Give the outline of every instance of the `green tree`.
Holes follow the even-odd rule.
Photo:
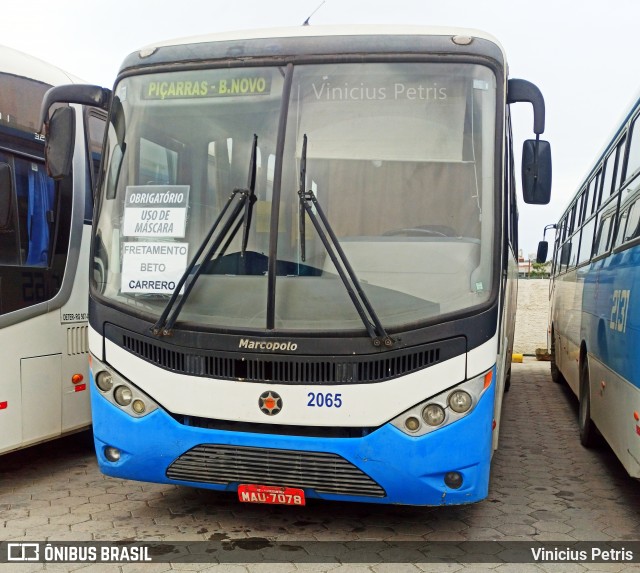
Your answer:
[[[541,263],[533,262],[529,276],[532,278],[544,278],[549,275],[549,271],[546,263]]]

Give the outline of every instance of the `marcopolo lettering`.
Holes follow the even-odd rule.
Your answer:
[[[298,344],[290,341],[284,342],[280,342],[260,340],[241,339],[239,343],[239,348],[253,349],[256,350],[279,351],[288,351],[293,352],[297,350]]]

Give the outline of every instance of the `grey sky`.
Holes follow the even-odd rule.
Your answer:
[[[482,29],[494,35],[505,48],[510,66],[510,76],[527,79],[537,84],[544,94],[547,106],[546,138],[551,142],[554,164],[553,198],[550,206],[526,206],[520,202],[520,243],[525,255],[534,252],[545,224],[556,221],[620,119],[640,90],[637,38],[637,27],[640,20],[640,2],[636,0],[583,1],[567,0],[397,0],[389,1],[327,0],[311,20],[312,25],[335,24],[382,23],[459,26]],[[103,5],[77,0],[22,0],[3,11],[1,43],[39,57],[91,82],[111,87],[124,56],[144,45],[171,38],[239,29],[300,25],[322,0],[234,0],[225,2],[210,0],[111,0]],[[530,106],[521,104],[514,107],[514,134],[518,151],[522,141],[532,135],[532,116]]]

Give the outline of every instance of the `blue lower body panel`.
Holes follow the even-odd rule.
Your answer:
[[[149,482],[168,483],[235,492],[239,483],[207,483],[169,479],[167,469],[178,458],[196,446],[210,444],[252,448],[278,449],[302,452],[323,452],[339,455],[380,485],[385,492],[384,496],[354,495],[321,492],[305,488],[305,497],[341,501],[417,505],[465,504],[479,501],[487,496],[492,442],[493,409],[495,384],[491,385],[469,415],[449,425],[421,437],[409,437],[388,423],[365,437],[351,438],[325,438],[249,433],[198,428],[182,425],[160,408],[142,418],[133,418],[110,403],[97,392],[92,380],[92,410],[96,451],[101,472],[110,476]],[[457,490],[447,486],[444,479],[447,472],[459,472],[464,480]],[[116,447],[122,452],[118,462],[111,462],[103,455],[106,446]],[[296,487],[296,483],[284,483],[278,485]]]

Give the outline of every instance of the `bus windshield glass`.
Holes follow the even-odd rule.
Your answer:
[[[272,327],[284,331],[360,331],[364,325],[309,215],[301,212],[300,190],[313,193],[373,309],[386,329],[401,331],[488,303],[495,285],[493,273],[496,207],[496,79],[491,69],[474,63],[341,63],[169,72],[127,77],[118,84],[109,126],[102,194],[95,231],[92,288],[99,296],[154,320],[163,312],[180,279],[221,213],[253,184],[252,199],[207,260],[198,260],[186,284],[190,291],[177,320],[206,328],[245,329]]]

